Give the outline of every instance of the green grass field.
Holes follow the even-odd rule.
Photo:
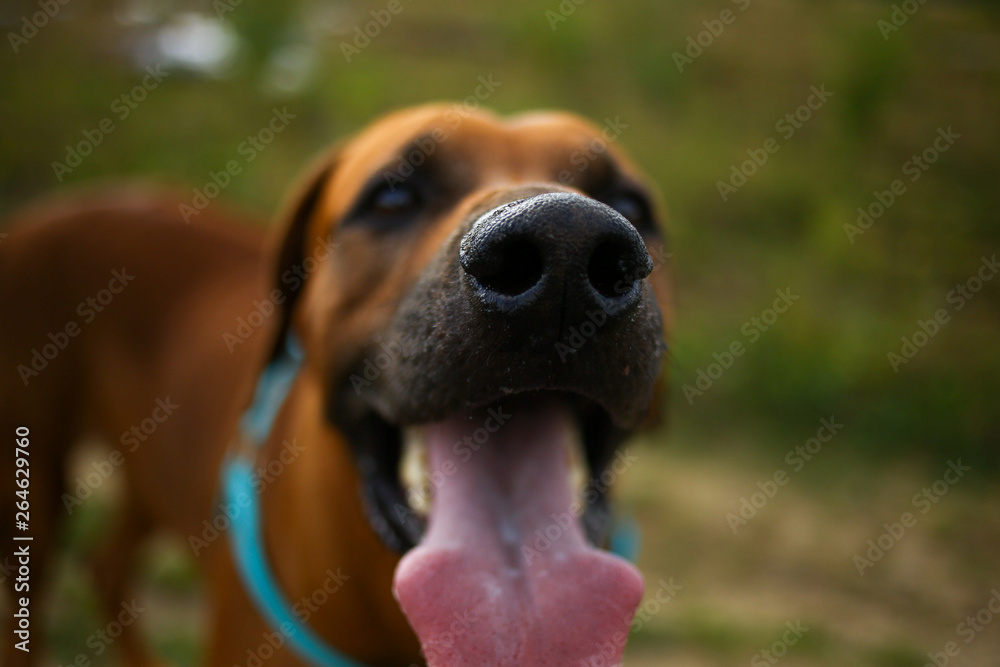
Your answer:
[[[786,0],[500,3],[473,6],[452,0],[402,1],[402,11],[360,48],[354,31],[386,4],[240,3],[217,19],[215,9],[166,1],[109,7],[71,4],[16,52],[4,46],[0,96],[4,117],[0,158],[0,213],[53,190],[125,175],[200,188],[232,158],[244,166],[218,199],[265,221],[311,156],[389,109],[434,100],[466,100],[485,76],[500,82],[482,103],[505,113],[540,107],[567,108],[622,128],[617,140],[656,181],[665,204],[677,305],[670,371],[673,385],[668,429],[641,444],[641,459],[622,489],[644,529],[643,568],[651,593],[671,578],[683,586],[636,634],[628,654],[630,666],[772,664],[762,654],[798,619],[810,629],[779,660],[781,665],[922,665],[953,640],[962,649],[949,665],[994,667],[1000,654],[1000,622],[986,625],[967,644],[958,624],[984,607],[1000,582],[1000,458],[1000,285],[988,268],[1000,245],[1000,11],[986,2],[793,2]],[[180,549],[158,542],[145,557],[142,594],[159,602],[148,623],[155,646],[180,665],[198,664],[201,627],[196,575]],[[50,626],[58,662],[72,659],[99,621],[80,565],[106,516],[97,501],[70,524]],[[219,49],[231,43],[232,57],[213,70],[177,64],[137,102],[133,90],[146,76],[141,55],[158,43],[184,55],[181,27],[198,23],[183,11],[198,11]],[[917,520],[861,577],[853,560],[908,510]],[[788,481],[734,534],[726,518],[781,469]],[[798,471],[784,458],[832,416],[844,428]],[[912,499],[959,459],[972,469],[923,513]],[[265,125],[276,107],[295,115],[286,128],[249,160],[240,145]],[[69,149],[97,132],[104,117],[114,126],[76,167],[62,171]],[[23,1],[0,13],[10,31],[36,6]],[[795,297],[784,313],[771,312],[779,290]],[[734,342],[744,353],[726,358]]]

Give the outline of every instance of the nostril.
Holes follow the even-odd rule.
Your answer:
[[[488,259],[476,267],[466,267],[467,271],[474,276],[483,287],[491,291],[507,296],[517,296],[526,292],[536,285],[543,278],[544,262],[541,252],[535,243],[524,237],[506,239],[491,249]]]
[[[612,241],[604,241],[592,253],[588,266],[588,279],[595,290],[603,296],[609,299],[616,299],[628,293],[639,276],[635,275],[629,259],[631,252],[623,244]]]

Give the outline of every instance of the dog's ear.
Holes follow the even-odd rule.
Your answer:
[[[323,192],[337,166],[339,150],[333,150],[319,159],[306,172],[306,178],[286,203],[276,226],[277,237],[268,256],[270,260],[271,284],[284,295],[284,301],[276,310],[279,320],[275,335],[271,358],[279,354],[284,350],[291,324],[292,313],[305,284],[303,269],[310,225],[322,198]]]

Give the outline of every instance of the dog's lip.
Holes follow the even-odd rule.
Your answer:
[[[615,425],[622,428],[628,428],[636,426],[625,418],[618,406],[614,404],[605,397],[594,392],[587,391],[577,386],[568,386],[553,382],[514,387],[498,386],[496,390],[475,401],[470,401],[460,405],[435,408],[417,408],[400,416],[397,408],[384,402],[380,397],[373,397],[369,405],[388,423],[400,429],[419,427],[448,418],[461,411],[472,411],[490,407],[501,401],[518,400],[522,396],[545,395],[561,395],[570,400],[580,401],[602,410]]]

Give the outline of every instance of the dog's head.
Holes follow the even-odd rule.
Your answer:
[[[431,106],[398,112],[379,121],[321,161],[290,209],[278,255],[278,282],[288,295],[280,338],[293,330],[306,351],[306,363],[325,378],[327,419],[346,436],[358,466],[372,527],[389,547],[407,555],[396,574],[396,592],[429,657],[444,650],[439,637],[453,622],[451,611],[491,616],[483,631],[469,630],[461,660],[534,665],[541,653],[626,626],[642,591],[636,574],[613,557],[592,547],[606,545],[609,530],[608,487],[624,466],[615,451],[625,436],[652,421],[658,408],[669,297],[656,205],[642,176],[614,144],[621,127],[598,127],[564,113],[532,113],[505,120],[463,107]],[[526,613],[561,615],[566,606],[589,604],[596,609],[575,614],[571,636],[553,634],[550,622],[525,621]],[[519,637],[501,649],[485,649],[499,623]],[[565,664],[574,649],[567,648],[548,664]]]

